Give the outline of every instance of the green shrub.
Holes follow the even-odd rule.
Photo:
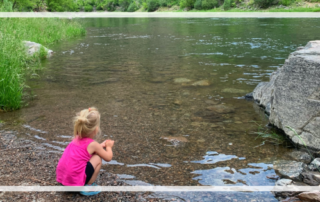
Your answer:
[[[230,0],[225,0],[223,5],[224,9],[225,10],[229,10],[231,6],[231,4]]]
[[[292,2],[291,0],[280,0],[279,3],[280,4],[286,6],[290,5]]]
[[[155,11],[159,6],[159,4],[157,0],[148,0],[147,3],[147,11],[150,12]]]
[[[107,0],[109,1],[105,1],[103,4],[103,10],[112,11],[114,11],[115,10],[117,5],[118,5],[117,2],[118,1],[112,0]]]
[[[167,0],[159,0],[159,5],[162,7],[166,7],[167,5]]]
[[[194,6],[196,0],[181,0],[180,3],[180,8],[187,8],[192,9]]]
[[[143,2],[142,5],[143,10],[147,10],[148,6],[146,2]]]
[[[4,0],[1,6],[0,7],[0,12],[12,12],[13,10],[13,6],[12,2],[8,1],[9,0]]]
[[[179,5],[181,9],[186,8],[186,4],[187,6],[186,0],[180,0],[180,1]]]
[[[88,5],[84,6],[85,13],[86,12],[92,12],[93,10],[93,6],[91,5]]]
[[[179,5],[179,4],[178,0],[166,0],[166,2],[168,7],[172,7],[174,5]]]
[[[211,9],[215,7],[218,7],[219,5],[219,4],[217,0],[203,0],[202,3],[202,9],[207,10]]]
[[[79,11],[79,5],[75,2],[72,0],[46,0],[46,1],[48,8],[46,8],[50,11],[64,12],[65,11]]]
[[[254,0],[254,3],[257,5],[262,8],[266,8],[272,4],[273,0]]]
[[[201,10],[202,8],[202,1],[200,0],[196,0],[195,5],[194,3],[194,8],[198,10]]]
[[[131,1],[129,0],[119,0],[119,4],[121,8],[122,11],[126,11],[127,10],[129,6]]]
[[[129,12],[134,12],[138,10],[139,8],[136,2],[134,0],[129,6],[127,10]]]

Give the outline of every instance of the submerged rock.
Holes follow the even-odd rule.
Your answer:
[[[191,80],[186,78],[175,78],[174,81],[174,83],[184,83],[191,82]]]
[[[295,143],[304,146],[304,142],[311,149],[320,150],[320,81],[320,40],[317,41],[311,41],[303,48],[291,53],[283,66],[271,74],[270,78],[270,82],[263,82],[258,85],[253,92],[254,99],[261,105],[268,109],[270,114],[269,121],[271,124],[283,130],[291,139]],[[286,127],[288,126],[294,128],[299,136]]]
[[[47,58],[51,57],[53,55],[53,51],[41,45],[41,44],[29,41],[23,41],[23,42],[27,48],[27,54],[31,56],[38,52],[40,52],[41,47],[45,48],[44,49],[47,53]]]
[[[315,191],[311,192],[306,192],[300,193],[297,197],[301,200],[305,202],[319,202],[320,200],[320,192],[318,191]]]
[[[281,161],[275,161],[273,165],[273,169],[283,177],[293,179],[291,180],[296,180],[301,181],[301,177],[300,175],[306,166],[307,165],[301,162],[291,161],[283,160],[279,160]]]
[[[249,100],[253,99],[253,92],[249,93],[248,93],[244,96],[245,98],[245,99]]]
[[[172,103],[176,105],[181,105],[182,103],[182,101],[180,100],[176,100]]]
[[[210,106],[206,108],[207,110],[212,111],[219,113],[230,113],[234,112],[234,108],[233,107],[229,107],[221,104],[220,105]]]
[[[246,90],[232,88],[226,88],[221,91],[221,92],[228,93],[235,93],[233,94],[237,93],[242,94],[249,92]]]
[[[165,81],[165,79],[161,77],[159,78],[152,78],[148,80],[150,83],[164,83]]]
[[[210,105],[214,105],[219,104],[219,101],[215,100],[206,100],[205,103]]]
[[[175,146],[179,146],[184,143],[188,142],[187,138],[183,137],[179,137],[170,136],[166,137],[161,137],[161,139],[164,139],[171,143]]]
[[[312,160],[311,156],[306,152],[300,151],[294,151],[288,154],[293,160],[305,163],[305,164],[309,164]]]
[[[196,86],[209,86],[210,84],[208,80],[202,80],[200,81],[195,82],[191,85]]]

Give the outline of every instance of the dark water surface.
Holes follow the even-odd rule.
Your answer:
[[[264,126],[268,123],[265,115],[253,102],[238,98],[253,90],[259,82],[268,80],[271,73],[283,64],[290,52],[312,40],[318,39],[320,23],[317,19],[215,19],[83,19],[87,26],[87,37],[61,42],[48,47],[56,52],[54,56],[43,63],[44,69],[38,72],[39,76],[28,80],[34,98],[28,102],[28,106],[11,113],[0,114],[0,119],[6,122],[5,128],[19,131],[22,137],[26,137],[39,142],[53,151],[63,151],[72,136],[72,118],[79,110],[95,105],[102,114],[102,136],[98,140],[110,138],[115,140],[114,159],[110,164],[105,163],[103,169],[109,172],[116,173],[129,184],[138,185],[248,185],[253,186],[274,185],[275,181],[266,177],[275,174],[272,165],[273,161],[287,158],[285,154],[292,150],[284,145],[277,146],[256,138],[254,132],[258,131],[258,125]],[[246,194],[236,193],[249,200],[254,196],[259,200],[275,201],[270,193],[256,193]],[[179,137],[184,143],[169,142],[163,137]],[[203,81],[207,86],[198,86],[196,81]],[[211,201],[210,197],[206,196],[199,201]],[[229,201],[227,195],[223,200]]]

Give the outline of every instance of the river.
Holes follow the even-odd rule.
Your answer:
[[[288,158],[286,154],[293,150],[289,142],[277,146],[256,136],[255,132],[267,130],[267,117],[255,103],[242,98],[247,93],[251,92],[260,81],[268,81],[271,73],[282,65],[290,53],[300,46],[304,46],[309,40],[316,40],[319,34],[320,22],[316,19],[226,19],[220,18],[204,19],[112,18],[109,19],[82,19],[88,30],[85,37],[59,42],[48,47],[55,52],[53,57],[42,62],[43,69],[27,81],[26,98],[26,106],[14,112],[0,114],[0,120],[5,121],[5,129],[18,131],[21,137],[31,139],[38,142],[53,152],[61,152],[71,140],[73,128],[72,119],[76,112],[92,106],[97,107],[101,113],[101,124],[102,134],[97,141],[110,138],[115,140],[114,159],[109,163],[104,162],[103,169],[116,174],[129,185],[172,185],[177,186],[216,185],[273,186],[276,180],[268,178],[276,174],[271,166],[274,161]],[[276,200],[271,193],[256,193],[257,199],[271,201]],[[178,136],[182,143],[167,140]],[[238,193],[243,197],[252,197],[255,193],[245,194]]]

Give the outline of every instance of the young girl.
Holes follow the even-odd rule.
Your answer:
[[[115,141],[107,140],[100,144],[92,139],[100,132],[100,114],[97,109],[92,107],[92,108],[82,110],[74,119],[74,138],[72,142],[67,146],[57,166],[56,173],[56,180],[63,185],[68,186],[80,186],[89,185],[97,186],[93,182],[95,181],[99,173],[101,166],[102,162],[101,158],[107,161],[111,161],[113,155],[112,148]],[[100,192],[80,192],[81,194],[86,195],[93,195]]]

